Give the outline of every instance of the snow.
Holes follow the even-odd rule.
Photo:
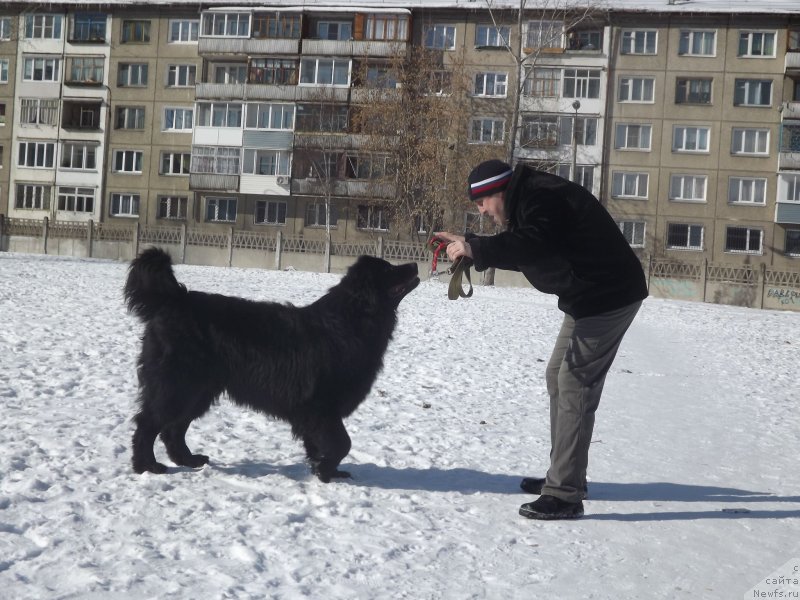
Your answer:
[[[301,448],[283,424],[223,402],[188,431],[189,446],[211,456],[211,463],[199,471],[171,466],[168,475],[135,475],[130,468],[130,440],[136,392],[135,364],[142,327],[124,308],[121,295],[126,263],[0,252],[0,599],[292,598],[526,599],[535,598],[753,598],[752,589],[784,565],[798,573],[800,417],[797,381],[800,314],[649,298],[629,331],[607,381],[593,440],[586,517],[577,521],[537,522],[517,516],[518,506],[535,498],[519,491],[520,477],[546,472],[549,448],[548,404],[542,373],[561,318],[554,299],[527,288],[478,288],[469,300],[448,301],[444,282],[424,281],[400,306],[398,327],[382,372],[363,406],[346,422],[354,447],[342,465],[354,478],[325,485],[309,475]],[[305,305],[339,281],[337,275],[177,265],[177,277],[192,289]],[[157,457],[170,464],[157,443]]]

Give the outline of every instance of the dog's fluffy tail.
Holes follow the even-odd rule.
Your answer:
[[[171,257],[164,251],[158,248],[148,248],[138,257],[132,261],[124,289],[124,296],[129,310],[145,321],[150,320],[164,303],[176,299],[186,293],[185,287],[177,281],[173,271]]]

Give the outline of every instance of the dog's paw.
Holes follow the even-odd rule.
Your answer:
[[[165,474],[168,470],[165,464],[157,462],[146,465],[134,465],[133,467],[134,471],[138,474],[142,474],[146,472],[150,472],[156,474]]]
[[[319,479],[324,483],[329,483],[333,479],[350,479],[353,477],[349,472],[340,470],[335,470],[325,473],[317,472],[316,474]]]
[[[199,454],[193,454],[190,458],[186,460],[184,466],[192,468],[199,468],[209,463],[209,457],[205,455]]]

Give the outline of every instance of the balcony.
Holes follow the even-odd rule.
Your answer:
[[[787,101],[783,106],[781,115],[783,120],[800,120],[800,101]]]
[[[395,190],[395,185],[391,183],[376,182],[360,180],[309,178],[301,179],[294,177],[291,181],[291,190],[293,194],[321,196],[329,195],[340,197],[389,198],[393,197]]]
[[[796,152],[789,152],[781,151],[779,155],[779,169],[784,170],[800,170],[800,151]]]
[[[189,186],[191,190],[207,190],[214,191],[237,192],[239,188],[239,175],[233,175],[209,173],[190,173]]]
[[[791,51],[786,53],[785,60],[785,72],[788,73],[792,72],[796,72],[800,73],[800,52],[796,51],[792,52]]]
[[[198,53],[202,56],[221,56],[240,55],[244,56],[255,55],[284,54],[299,54],[300,41],[296,39],[261,39],[230,37],[200,37],[198,41]]]
[[[784,202],[778,202],[776,205],[776,210],[775,223],[782,224],[800,224],[800,203]]]

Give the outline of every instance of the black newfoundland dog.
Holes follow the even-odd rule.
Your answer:
[[[412,263],[395,266],[379,258],[361,256],[327,294],[304,308],[187,290],[174,276],[168,253],[151,247],[132,262],[124,290],[128,308],[146,324],[138,366],[140,411],[136,414],[132,464],[135,472],[165,473],[167,467],[156,461],[153,446],[159,434],[170,458],[177,466],[200,467],[208,462],[208,456],[192,453],[184,440],[190,422],[207,412],[216,399],[225,391],[233,402],[289,422],[294,436],[303,441],[310,467],[322,482],[350,475],[337,469],[352,445],[342,420],[353,412],[365,398],[379,372],[396,323],[396,310],[401,300],[419,284],[417,264]]]

